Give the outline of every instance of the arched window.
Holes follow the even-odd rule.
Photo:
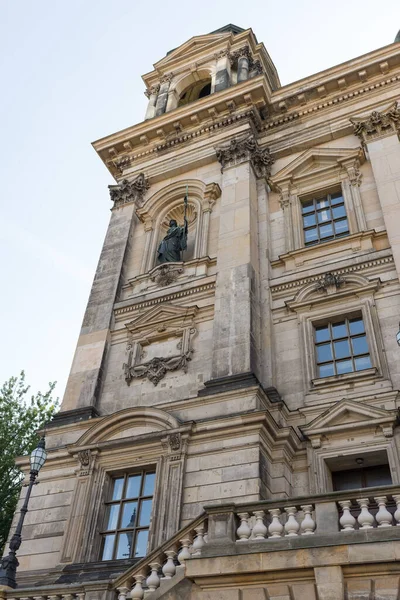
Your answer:
[[[182,106],[190,103],[201,98],[203,98],[211,94],[211,79],[207,80],[204,80],[197,82],[189,87],[181,94],[179,99],[178,106]]]

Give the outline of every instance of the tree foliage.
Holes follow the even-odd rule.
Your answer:
[[[23,371],[18,377],[12,377],[1,386],[0,393],[0,557],[6,541],[21,488],[23,477],[21,470],[15,465],[15,457],[29,454],[36,446],[39,440],[37,430],[41,429],[51,418],[58,408],[58,399],[51,398],[56,383],[49,383],[49,389],[44,395],[40,392],[28,398],[29,387],[25,382],[25,375]]]

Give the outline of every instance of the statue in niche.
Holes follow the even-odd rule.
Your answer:
[[[184,202],[184,225],[180,227],[175,219],[171,219],[169,222],[169,228],[165,236],[158,247],[157,256],[158,261],[160,264],[168,262],[178,262],[183,261],[183,252],[187,247],[188,223],[186,215],[187,214],[188,194],[185,195]]]

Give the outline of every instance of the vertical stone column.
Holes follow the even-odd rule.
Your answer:
[[[216,56],[217,61],[214,88],[213,92],[217,92],[227,88],[231,85],[231,67],[228,54],[228,51],[223,51]]]
[[[197,236],[199,249],[195,254],[196,257],[203,257],[207,255],[208,251],[208,242],[210,222],[210,216],[217,198],[219,198],[221,194],[221,190],[217,183],[207,184],[204,196],[204,201],[202,207],[203,216],[202,221],[202,230],[198,232]]]
[[[260,350],[259,279],[258,208],[256,176],[265,176],[268,150],[261,150],[252,136],[248,136],[240,140],[232,140],[229,145],[217,149],[217,156],[222,166],[223,176],[220,209],[220,224],[217,260],[218,271],[215,300],[215,314],[213,330],[212,370],[212,380],[253,375],[259,376]]]
[[[145,239],[145,244],[143,253],[142,258],[140,273],[143,274],[148,270],[149,255],[153,233],[153,220],[150,218],[144,221]]]
[[[247,80],[249,75],[249,59],[247,55],[243,55],[238,58],[238,62],[237,79],[238,83]]]
[[[289,184],[286,186],[280,186],[280,205],[282,209],[284,217],[285,245],[285,251],[288,252],[294,250],[294,230],[293,226],[292,203],[290,193],[290,189]]]
[[[110,186],[111,198],[114,202],[114,206],[94,279],[85,314],[61,408],[64,411],[95,407],[99,393],[104,365],[110,341],[110,329],[114,306],[120,282],[126,252],[129,242],[133,218],[135,203],[140,203],[149,184],[142,173],[131,183],[125,180],[119,186]]]
[[[170,85],[173,75],[172,73],[163,76],[160,81],[160,87],[156,103],[155,112],[155,117],[165,113],[167,105],[168,100],[168,96]]]
[[[400,110],[395,102],[380,112],[375,111],[368,117],[355,118],[351,120],[356,133],[367,147],[376,184],[384,220],[396,267],[397,274],[400,280],[400,151],[399,133],[400,129]]]
[[[151,89],[146,91],[146,95],[149,99],[149,101],[148,106],[146,111],[145,120],[147,120],[156,116],[156,106],[158,95],[158,93],[160,89],[160,85],[156,85],[149,88]]]

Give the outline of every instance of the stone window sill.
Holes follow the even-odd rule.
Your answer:
[[[343,383],[351,382],[355,380],[361,380],[373,377],[376,377],[378,373],[377,369],[374,367],[365,370],[348,373],[340,375],[331,376],[322,378],[318,378],[312,379],[312,387],[314,388],[327,385],[333,385],[337,384],[339,385]]]

